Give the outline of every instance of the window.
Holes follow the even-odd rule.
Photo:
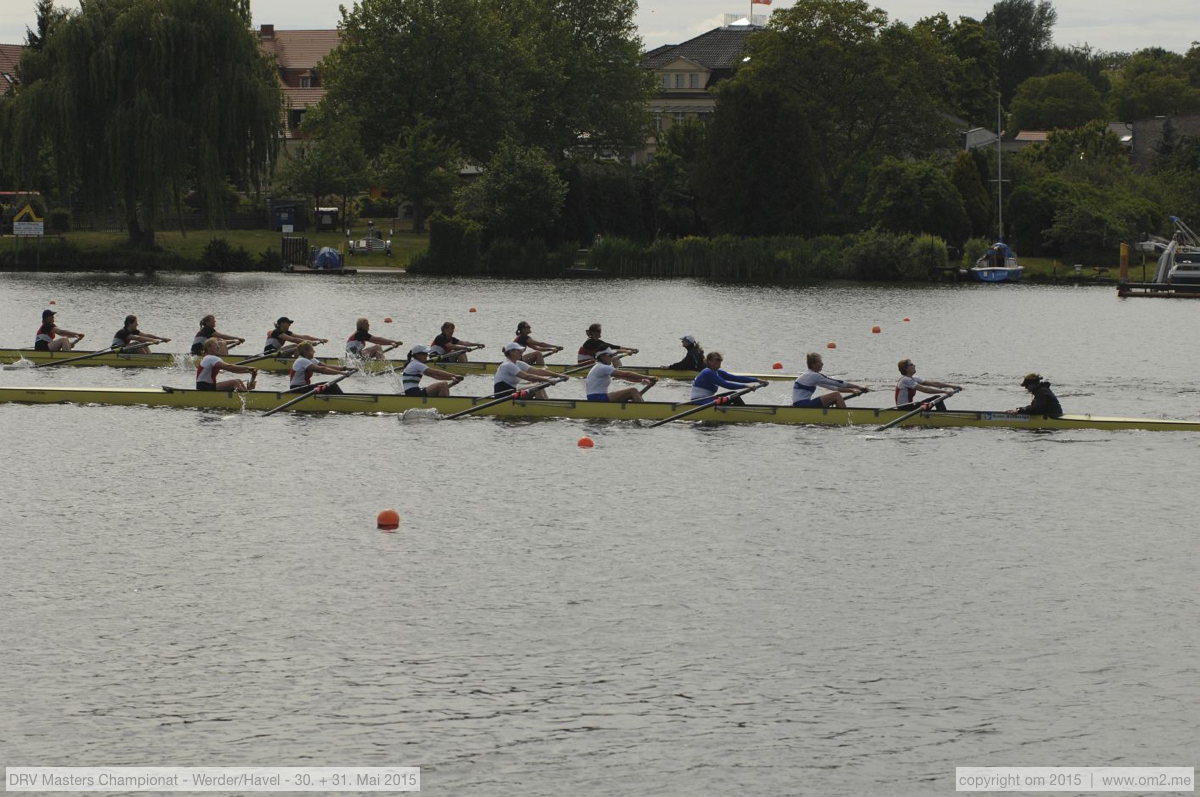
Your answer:
[[[680,124],[684,123],[687,117],[687,114],[682,112],[676,112],[674,115],[674,124]]]
[[[689,87],[693,89],[697,89],[701,87],[700,82],[700,73],[690,73],[689,76]]]
[[[301,126],[306,109],[297,109],[293,108],[288,110],[288,119],[287,126],[289,131],[294,133],[298,131]]]
[[[670,81],[671,79],[669,74],[662,74],[662,89],[670,89]]]
[[[681,89],[685,87],[685,75],[681,73],[676,73],[674,83],[675,88],[679,88]]]
[[[311,76],[305,75],[300,78],[300,88],[312,88],[312,80]]]
[[[656,114],[654,118],[655,120],[655,128],[657,132],[663,132],[666,128],[665,116],[662,114]]]

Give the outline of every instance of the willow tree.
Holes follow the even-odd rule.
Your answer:
[[[35,152],[37,142],[48,141],[63,180],[78,186],[84,202],[118,206],[126,218],[131,245],[152,245],[156,228],[189,188],[208,198],[209,222],[217,217],[222,189],[228,179],[242,189],[256,188],[267,174],[278,147],[281,95],[272,63],[261,53],[251,28],[248,0],[91,0],[52,28],[30,70],[37,78],[16,96],[16,135],[20,148]]]

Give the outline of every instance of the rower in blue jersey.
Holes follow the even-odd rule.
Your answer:
[[[706,354],[704,361],[705,366],[692,383],[691,403],[710,403],[719,388],[734,390],[742,389],[752,384],[766,386],[766,382],[756,378],[729,373],[721,368],[723,357],[720,352],[713,351]],[[744,401],[740,396],[732,399],[729,404],[744,405]]]

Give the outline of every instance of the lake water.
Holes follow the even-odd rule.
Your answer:
[[[926,795],[952,793],[955,766],[1193,766],[1198,713],[1195,475],[1200,434],[1063,432],[670,425],[656,429],[621,423],[235,415],[170,409],[0,405],[2,451],[0,757],[5,765],[421,766],[423,791],[440,795]],[[576,347],[590,321],[603,322],[605,339],[642,349],[630,364],[662,365],[679,357],[678,337],[693,333],[732,370],[801,369],[805,350],[826,352],[826,372],[880,388],[856,403],[887,406],[899,358],[913,357],[921,375],[965,385],[956,407],[1003,410],[1027,402],[1019,377],[1033,369],[1051,379],[1068,413],[1200,418],[1194,339],[1200,302],[1118,299],[1110,287],[989,286],[757,288],[660,281],[499,282],[365,275],[332,279],[259,275],[0,275],[0,345],[30,346],[42,307],[54,300],[60,324],[103,346],[129,311],[181,352],[208,311],[255,350],[275,317],[290,315],[296,331],[343,341],[362,314],[381,335],[428,343],[444,319],[494,354],[523,318],[540,340]],[[0,385],[189,385],[189,370],[59,369],[0,371]],[[352,377],[347,390],[395,390],[396,376]],[[376,531],[375,514],[391,506],[403,517],[398,533]],[[787,404],[791,385],[774,382],[758,400]],[[685,398],[687,386],[662,383],[648,397]],[[490,393],[490,377],[470,377],[457,392]]]

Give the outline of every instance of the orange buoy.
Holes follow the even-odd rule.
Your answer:
[[[384,323],[392,323],[393,321],[392,317],[389,316],[384,318]]]
[[[477,312],[477,311],[476,307],[470,307],[468,312],[473,313]]]
[[[838,348],[836,343],[831,341],[827,343],[827,348],[830,349],[834,349]]]
[[[584,435],[586,436],[581,437],[577,442],[578,447],[583,448],[594,448],[594,440],[588,436]]]
[[[377,527],[382,530],[394,530],[398,528],[400,521],[399,515],[397,511],[393,509],[386,509],[379,512],[377,519]]]
[[[881,327],[879,326],[873,326],[871,330],[873,334],[877,334],[881,333]]]
[[[908,317],[902,318],[903,322],[910,322],[910,318]]]
[[[776,362],[772,365],[772,369],[776,370],[780,370],[783,368],[783,364],[780,362]]]
[[[50,305],[55,305],[57,301],[51,300],[49,302]]]

